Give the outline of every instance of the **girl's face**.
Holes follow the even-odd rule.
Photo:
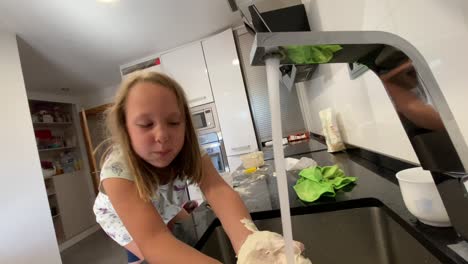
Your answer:
[[[126,105],[126,125],[130,138],[133,150],[144,160],[156,167],[161,168],[165,168],[173,161],[184,145],[185,125],[185,121],[175,95],[172,91],[165,87],[160,85],[147,82],[142,82],[134,85],[129,92]]]

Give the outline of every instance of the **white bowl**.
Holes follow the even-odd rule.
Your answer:
[[[428,225],[440,227],[447,227],[451,226],[450,220],[447,213],[433,179],[431,173],[422,169],[421,167],[417,167],[400,171],[396,175],[397,179],[398,179],[404,202],[408,210],[423,223]]]

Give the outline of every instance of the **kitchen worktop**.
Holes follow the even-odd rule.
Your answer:
[[[338,164],[344,171],[346,175],[358,177],[357,184],[337,193],[335,198],[324,197],[313,203],[305,203],[299,200],[292,187],[298,179],[298,171],[287,172],[289,191],[289,200],[292,214],[320,208],[331,208],[338,206],[360,207],[362,204],[383,205],[395,213],[401,218],[409,232],[416,236],[419,241],[427,246],[435,254],[445,258],[444,263],[468,264],[464,260],[446,246],[450,244],[461,242],[453,228],[437,228],[428,226],[418,222],[416,218],[409,213],[405,206],[395,178],[395,172],[354,154],[352,150],[347,153],[330,154],[325,150],[290,156],[295,158],[306,157],[312,158],[321,166]],[[251,213],[254,220],[268,217],[279,216],[279,197],[277,191],[277,183],[274,174],[274,160],[267,160],[265,166],[254,174],[246,175],[238,171],[234,172],[233,184]],[[213,228],[216,218],[214,214],[204,203],[193,212],[191,218],[176,225],[174,232],[179,239],[199,249]]]
[[[305,154],[320,151],[327,150],[327,146],[321,142],[313,139],[305,139],[307,140],[302,140],[289,143],[283,146],[284,154],[286,158],[291,156]],[[273,149],[272,145],[267,147],[263,147],[262,150],[264,154],[264,160],[273,160]]]

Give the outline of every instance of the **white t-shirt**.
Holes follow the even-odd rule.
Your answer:
[[[121,221],[112,205],[101,184],[99,188],[100,192],[96,198],[93,210],[96,216],[96,221],[100,224],[104,231],[120,245],[124,246],[131,242],[132,238]],[[165,185],[160,185],[151,200],[153,204],[166,224],[179,213],[182,209],[183,204],[187,201],[186,182],[180,179],[173,180],[175,181]],[[111,178],[119,178],[134,181],[134,177],[131,173],[120,150],[115,148],[104,163],[100,175],[100,181]],[[201,149],[202,156],[206,154],[205,150]]]

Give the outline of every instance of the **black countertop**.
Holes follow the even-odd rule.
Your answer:
[[[327,150],[327,146],[321,142],[313,139],[304,140],[288,143],[290,144],[283,145],[284,153],[285,157],[289,157],[295,155],[305,154],[313,152]],[[264,154],[264,160],[273,160],[273,150],[272,145],[268,147],[263,147],[262,150]]]
[[[346,192],[338,192],[335,198],[322,198],[315,202],[310,204],[300,201],[292,188],[298,177],[298,171],[287,172],[289,191],[289,200],[292,214],[306,210],[323,207],[329,208],[337,205],[354,206],[360,202],[376,201],[384,205],[401,218],[407,229],[428,247],[434,250],[437,254],[445,259],[444,263],[468,264],[463,259],[446,246],[450,244],[461,242],[453,228],[437,228],[428,226],[418,222],[416,218],[409,213],[404,204],[395,176],[395,171],[390,170],[362,158],[349,153],[330,154],[325,151],[316,151],[314,152],[292,156],[293,158],[309,157],[315,160],[321,166],[338,164],[344,171],[346,175],[359,177],[356,185]],[[261,170],[251,175],[245,175],[237,171],[234,175],[234,186],[238,185],[235,189],[239,192],[254,220],[267,217],[273,213],[279,214],[279,199],[277,188],[276,178],[273,173],[274,169],[274,160],[269,160]],[[218,224],[213,212],[204,204],[192,212],[192,218],[176,225],[174,232],[179,239],[199,249],[213,228]]]

